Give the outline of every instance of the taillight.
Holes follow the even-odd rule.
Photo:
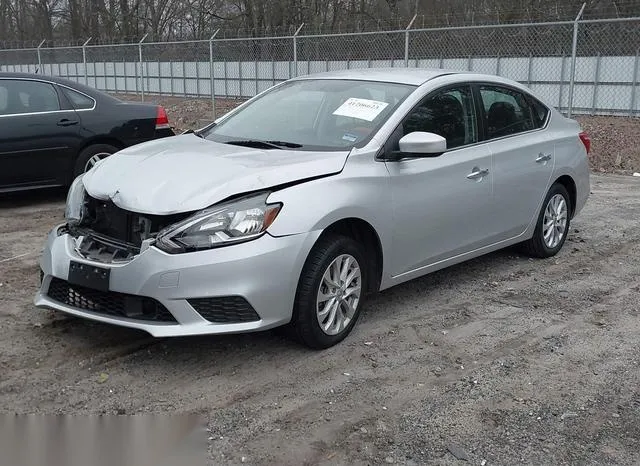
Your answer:
[[[591,140],[589,136],[586,132],[582,132],[578,135],[585,148],[588,155],[590,153],[591,145]]]
[[[168,118],[167,114],[165,110],[162,106],[158,106],[157,108],[156,125],[156,127],[155,125],[156,130],[165,129],[169,129],[170,127]]]

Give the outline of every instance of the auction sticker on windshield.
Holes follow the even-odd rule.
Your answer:
[[[373,121],[388,105],[388,103],[373,100],[356,98],[350,98],[333,112],[333,115],[349,117],[355,118],[368,121]]]

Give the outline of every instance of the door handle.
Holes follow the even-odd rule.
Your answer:
[[[489,173],[489,169],[480,169],[476,167],[474,167],[473,171],[469,174],[467,175],[467,179],[475,180],[480,179],[488,175]]]
[[[70,126],[78,124],[78,121],[76,120],[71,120],[64,118],[66,119],[61,119],[57,124],[58,126],[67,127],[65,126]]]
[[[550,154],[546,154],[540,153],[536,159],[536,162],[539,163],[545,162],[550,160],[552,157],[552,155]]]

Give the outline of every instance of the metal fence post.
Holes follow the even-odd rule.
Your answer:
[[[46,42],[46,39],[43,39],[40,43],[37,48],[38,70],[36,72],[36,73],[40,73],[42,65],[41,60],[41,49],[42,45]]]
[[[631,89],[631,102],[630,107],[629,116],[633,116],[635,111],[636,95],[637,92],[636,87],[638,83],[638,78],[640,58],[640,48],[637,48],[636,55],[634,63],[633,78]]]
[[[92,39],[92,37],[90,37],[82,46],[83,63],[84,77],[84,84],[88,86],[88,75],[87,68],[86,51],[86,47]],[[106,86],[106,80],[105,82],[105,88]]]
[[[144,70],[143,63],[142,44],[148,35],[148,33],[143,36],[143,38],[139,41],[138,45],[139,51],[140,73],[140,83],[141,97],[141,101],[144,102]]]
[[[597,98],[600,73],[601,61],[601,55],[602,54],[598,53],[596,61],[595,75],[594,80],[593,86],[592,101],[591,115],[595,115]]]
[[[214,33],[209,40],[209,55],[210,61],[209,59],[210,69],[210,89],[211,93],[212,115],[212,119],[214,122],[216,118],[215,97],[215,87],[214,70],[213,47],[213,41],[219,32],[220,29],[217,29]]]
[[[564,54],[563,54],[561,58],[562,58],[560,74],[560,80],[558,96],[558,109],[560,112],[562,108],[565,80],[564,82],[565,77],[566,65],[566,58]]]
[[[413,24],[417,17],[417,13],[416,15],[415,13],[413,17],[405,29],[405,38],[404,59],[404,66],[408,68],[409,56],[409,42],[410,28],[411,30]]]
[[[579,21],[582,16],[586,6],[584,2],[578,14],[575,19],[573,29],[572,57],[571,61],[570,80],[570,86],[568,100],[568,106],[567,115],[570,119],[572,117],[573,101],[573,97],[575,85],[575,76],[577,56],[578,33],[579,25]]]
[[[302,23],[295,32],[293,36],[293,65],[294,69],[292,75],[292,77],[296,77],[298,74],[298,67],[297,46],[297,37],[304,25],[304,23]]]

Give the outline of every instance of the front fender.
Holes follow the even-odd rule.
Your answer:
[[[350,157],[342,172],[333,176],[313,180],[276,191],[269,196],[268,203],[279,202],[283,204],[282,210],[267,232],[274,236],[283,236],[323,230],[338,221],[350,218],[357,218],[370,224],[375,230],[382,244],[383,255],[390,247],[393,218],[393,208],[390,193],[388,172],[384,163],[373,161],[373,156],[367,157],[359,155]]]

